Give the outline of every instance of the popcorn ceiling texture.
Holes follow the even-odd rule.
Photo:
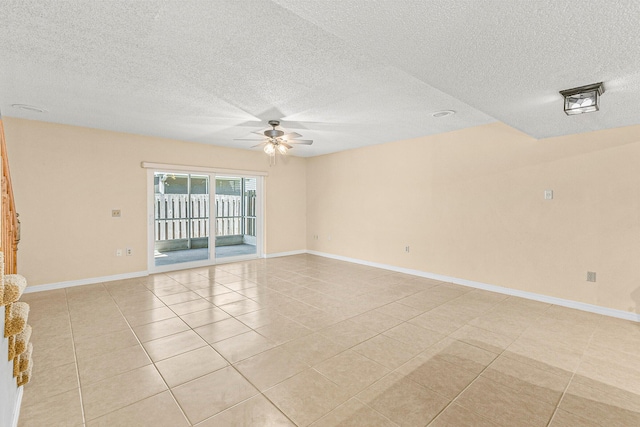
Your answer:
[[[0,106],[4,115],[249,149],[254,143],[233,141],[265,128],[268,119],[281,119],[284,127],[315,141],[314,146],[294,148],[293,155],[312,156],[368,145],[436,134],[499,121],[539,138],[640,123],[640,52],[629,39],[640,25],[640,2],[600,0],[585,2],[546,0],[512,2],[500,0],[465,1],[325,0],[303,2],[290,0],[204,1],[49,1],[12,0],[0,2],[0,56]],[[568,119],[563,112],[559,90],[604,80],[606,89],[601,112]],[[29,103],[48,109],[43,115],[10,107],[15,103]],[[435,120],[430,113],[445,109],[455,109],[457,115]]]

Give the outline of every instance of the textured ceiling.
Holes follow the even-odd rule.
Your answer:
[[[640,124],[640,51],[637,34],[640,27],[640,1],[576,0],[356,0],[100,1],[4,1],[0,2],[0,108],[3,115],[244,148],[254,144],[232,140],[249,137],[251,131],[264,130],[269,119],[280,119],[284,127],[315,141],[313,145],[296,147],[293,155],[312,156],[366,145],[434,134],[480,125],[498,120],[537,138],[636,124]],[[558,91],[604,80],[606,90],[597,113],[566,117]],[[12,104],[32,104],[48,110],[40,114],[13,108]],[[455,115],[437,119],[430,114],[444,109],[457,111]]]

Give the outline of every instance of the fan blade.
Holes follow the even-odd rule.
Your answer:
[[[263,137],[265,137],[264,132],[265,131],[254,131],[250,133],[254,134],[259,135]]]
[[[281,137],[282,140],[292,140],[296,138],[302,137],[303,136],[295,132],[291,132],[291,133],[286,134]]]
[[[257,141],[261,141],[261,139],[249,138],[244,138],[242,139],[234,139],[234,141],[251,141],[255,142]]]
[[[311,145],[313,144],[313,140],[293,140],[289,141],[286,141],[291,144],[307,145]]]
[[[267,144],[266,140],[265,142],[263,142],[259,144],[255,145],[249,148],[254,148],[266,145]]]
[[[286,143],[282,142],[280,142],[280,145],[282,145],[289,149],[293,148],[292,146]]]

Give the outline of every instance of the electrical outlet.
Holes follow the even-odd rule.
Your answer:
[[[587,281],[592,282],[596,282],[596,272],[589,272],[588,270],[587,275]]]
[[[319,237],[317,234],[313,236],[314,240],[318,240],[319,238]]]
[[[116,249],[116,256],[119,257],[123,255],[123,253],[122,249]]]
[[[112,212],[112,217],[117,218],[121,217],[121,210],[119,209],[113,209]]]
[[[126,248],[126,256],[132,256],[133,254],[133,249],[131,248]]]
[[[410,246],[405,246],[405,252],[408,253],[410,252]]]
[[[545,190],[544,193],[544,199],[547,200],[552,200],[553,198],[553,190]]]

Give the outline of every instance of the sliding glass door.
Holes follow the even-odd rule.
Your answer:
[[[234,177],[222,177],[216,177],[215,211],[216,215],[216,222],[215,255],[217,259],[257,254],[256,222],[257,190],[256,178]]]
[[[155,266],[159,266],[205,260],[209,260],[209,235],[210,225],[209,204],[209,176],[204,175],[157,172],[154,175],[154,258]]]
[[[157,272],[208,265],[216,263],[255,258],[262,256],[262,176],[218,175],[214,173],[193,173],[165,170],[149,170],[149,178],[153,183],[149,200],[149,271]]]

